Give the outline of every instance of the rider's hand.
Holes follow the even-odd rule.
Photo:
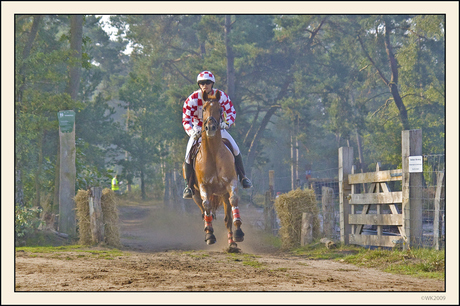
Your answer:
[[[223,121],[222,123],[221,121],[220,128],[223,129],[228,129],[229,128],[229,124]]]
[[[201,131],[197,130],[193,129],[195,130],[192,130],[192,132],[191,136],[196,140],[200,137],[201,133]]]

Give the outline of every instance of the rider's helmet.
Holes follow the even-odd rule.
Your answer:
[[[209,71],[202,71],[202,72],[198,74],[197,79],[197,83],[201,81],[211,80],[214,84],[215,82],[215,78],[213,74]]]

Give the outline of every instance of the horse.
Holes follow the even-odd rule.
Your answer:
[[[234,155],[231,151],[224,143],[221,134],[220,123],[222,111],[219,101],[220,99],[220,93],[218,90],[215,96],[209,95],[203,91],[203,106],[202,110],[203,122],[201,137],[201,145],[193,161],[194,167],[195,180],[191,187],[193,191],[193,199],[201,211],[204,222],[205,242],[209,245],[214,244],[216,241],[212,224],[217,209],[223,204],[225,215],[224,221],[228,232],[228,252],[239,252],[236,242],[244,241],[244,234],[241,228],[242,221],[241,220],[238,205],[238,178],[235,167]],[[234,236],[232,230],[232,222],[236,228]]]

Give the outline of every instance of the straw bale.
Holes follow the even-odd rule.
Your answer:
[[[274,205],[279,218],[281,226],[279,232],[279,234],[282,240],[282,249],[289,249],[300,246],[301,237],[302,217],[302,213],[312,213],[314,217],[313,226],[313,237],[319,237],[320,231],[320,225],[318,216],[319,212],[316,201],[316,197],[314,191],[310,189],[300,190],[302,189],[297,189],[285,194],[283,194],[276,198]]]
[[[91,229],[89,211],[89,191],[85,190],[79,190],[75,197],[76,209],[76,214],[78,221],[79,231],[78,229],[79,235],[79,244],[84,245],[92,245],[92,240]]]
[[[118,219],[117,200],[115,192],[108,188],[102,189],[101,205],[103,217],[104,227],[105,242],[109,245],[115,247],[121,247],[118,223],[119,217]]]

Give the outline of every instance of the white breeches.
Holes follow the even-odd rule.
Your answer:
[[[240,154],[240,151],[238,146],[232,137],[228,132],[227,130],[223,129],[221,132],[222,138],[228,139],[230,142],[233,148],[233,154],[236,156]],[[185,157],[185,161],[189,164],[190,164],[190,158],[189,154],[194,141],[193,137],[190,137],[187,145]],[[201,138],[199,138],[200,143],[201,142]]]

